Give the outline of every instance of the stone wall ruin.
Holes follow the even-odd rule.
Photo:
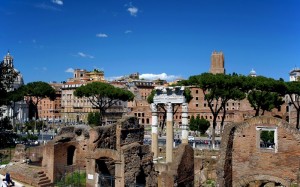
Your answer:
[[[250,186],[290,186],[295,185],[299,186],[300,166],[300,132],[296,129],[292,127],[286,122],[277,118],[261,116],[253,118],[241,123],[235,123],[225,126],[225,127],[222,139],[220,157],[217,167],[218,183],[220,187],[229,186],[237,187]],[[275,132],[274,133],[275,146],[265,148],[261,147],[261,140],[260,133],[265,129]]]

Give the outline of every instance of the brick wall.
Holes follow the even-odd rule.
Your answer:
[[[264,180],[279,183],[288,186],[293,182],[297,183],[300,166],[300,133],[294,128],[284,121],[277,118],[267,117],[258,117],[256,118],[252,118],[245,122],[228,125],[225,129],[222,139],[221,154],[217,169],[218,179],[220,186],[227,184],[228,185],[232,179],[232,186],[244,186],[254,181],[260,181]],[[267,149],[261,148],[259,144],[260,138],[260,133],[256,127],[277,128],[278,149]]]

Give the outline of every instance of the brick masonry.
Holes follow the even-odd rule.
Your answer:
[[[298,130],[292,127],[286,122],[277,118],[261,116],[261,117],[252,118],[242,123],[235,123],[225,126],[224,133],[222,139],[220,157],[217,167],[218,182],[220,187],[227,186],[258,186],[262,183],[271,183],[275,185],[280,185],[289,186],[293,184],[300,184],[299,178],[300,174],[300,134]],[[278,148],[276,152],[275,149],[264,149],[260,148],[259,143],[260,136],[257,127],[262,127],[277,128]]]

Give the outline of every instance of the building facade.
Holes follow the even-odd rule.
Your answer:
[[[56,93],[56,97],[54,101],[50,100],[49,98],[45,98],[41,100],[38,104],[38,113],[39,119],[45,121],[49,123],[57,123],[62,122],[61,113],[61,91],[62,83],[59,83],[53,82],[48,84],[53,87],[55,89]]]
[[[87,123],[88,115],[91,112],[96,112],[98,111],[87,98],[79,98],[74,95],[74,91],[79,87],[87,84],[93,82],[103,82],[108,83],[104,77],[104,72],[98,70],[88,71],[81,69],[75,69],[73,78],[68,79],[68,81],[62,85],[61,90],[61,120],[65,123],[70,124],[74,124]],[[111,107],[106,111],[106,116],[105,123],[107,124],[115,122],[123,115],[127,113],[127,102],[120,101]],[[116,87],[123,87],[126,85],[119,82],[111,82],[111,84]]]

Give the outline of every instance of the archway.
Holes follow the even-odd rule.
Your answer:
[[[75,150],[76,150],[75,146],[72,145],[68,147],[67,152],[67,165],[73,165],[73,161],[76,160],[74,158],[75,154]]]
[[[266,181],[262,180],[263,181],[253,181],[246,185],[245,187],[252,187],[254,185],[260,187],[265,187],[269,186],[280,187],[285,186],[279,182],[270,181]]]
[[[101,187],[111,187],[115,186],[115,162],[113,159],[106,157],[102,157],[98,159],[96,159],[95,168],[95,172],[99,174],[99,183]]]

